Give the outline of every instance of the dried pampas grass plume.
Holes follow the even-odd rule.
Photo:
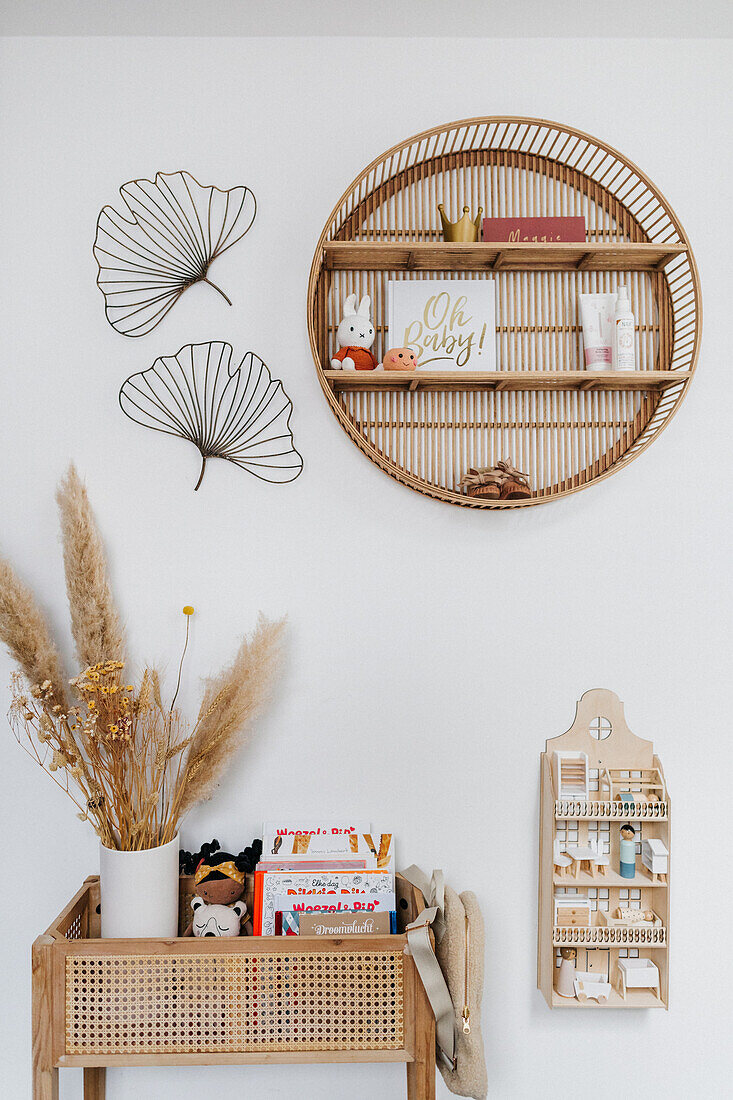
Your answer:
[[[91,666],[103,661],[124,661],[124,634],[112,595],[102,541],[96,525],[85,487],[72,463],[57,490],[57,502],[59,507],[67,592],[71,618],[71,627],[78,659],[82,667]]]
[[[7,561],[0,559],[0,637],[32,686],[50,681],[55,702],[66,708],[67,704],[66,681],[57,649],[51,638],[47,623],[31,592],[18,577],[12,567]]]
[[[196,803],[210,798],[227,764],[235,752],[244,744],[253,721],[270,697],[280,667],[285,620],[269,621],[261,613],[251,638],[244,638],[232,664],[215,677],[205,681],[205,690],[180,789],[180,811],[181,817]]]
[[[197,802],[209,798],[237,749],[246,742],[252,723],[270,696],[279,666],[285,621],[271,622],[260,615],[252,636],[243,640],[231,665],[204,683],[203,701],[193,730],[175,708],[194,607],[185,605],[186,635],[173,702],[164,704],[159,673],[153,666],[144,669],[138,688],[124,681],[124,636],[110,587],[102,543],[83,484],[72,464],[57,491],[72,632],[82,670],[70,683],[75,691],[75,704],[69,707],[67,681],[48,626],[31,593],[7,562],[0,559],[0,637],[31,686],[28,692],[19,673],[14,673],[10,721],[19,744],[76,805],[81,820],[90,821],[105,846],[125,851],[143,850],[167,843],[177,833],[182,816]]]

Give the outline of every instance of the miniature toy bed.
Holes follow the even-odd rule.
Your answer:
[[[608,927],[633,928],[653,928],[662,927],[663,923],[660,917],[651,909],[643,910],[617,907],[612,913],[600,911],[599,915],[601,919]]]
[[[666,800],[666,787],[661,772],[656,768],[633,770],[613,768],[604,768],[601,774],[600,785],[602,797],[606,797],[611,801],[620,802],[631,807]]]

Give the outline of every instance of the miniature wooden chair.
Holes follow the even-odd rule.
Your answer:
[[[555,869],[560,876],[567,876],[567,870],[573,862],[570,857],[562,853],[561,848],[560,839],[555,838],[553,848],[553,860]]]
[[[590,840],[589,846],[594,852],[592,862],[596,871],[601,875],[605,876],[606,872],[606,867],[609,865],[610,859],[609,855],[603,853],[601,840],[599,838],[594,841]]]

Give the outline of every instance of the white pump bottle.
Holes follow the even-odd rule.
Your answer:
[[[612,369],[622,371],[636,370],[635,337],[635,319],[631,308],[626,285],[620,285],[618,289],[615,307],[613,339],[612,344]]]

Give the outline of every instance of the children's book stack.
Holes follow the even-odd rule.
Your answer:
[[[367,823],[294,822],[286,819],[282,822],[266,822],[263,828],[263,853],[255,873],[254,912],[254,935],[296,935],[388,933],[396,930],[396,911],[392,833],[374,832]]]

